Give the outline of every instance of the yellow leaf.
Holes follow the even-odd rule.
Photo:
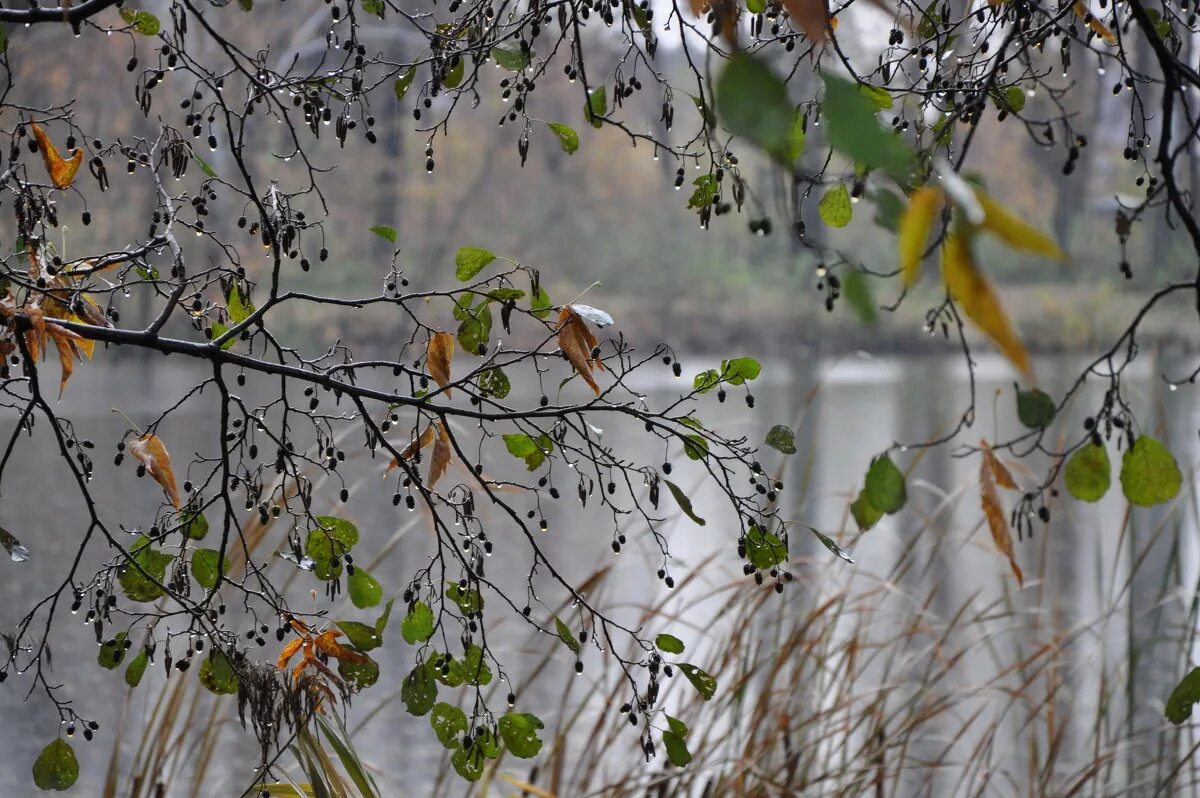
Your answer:
[[[1088,27],[1108,44],[1115,45],[1117,40],[1114,34],[1102,23],[1095,16],[1091,15],[1087,8],[1081,0],[1076,0],[1073,5],[1073,9],[1075,13],[1080,19],[1084,20]]]
[[[277,662],[277,670],[284,670],[287,666],[290,660],[300,648],[305,641],[304,638],[297,637],[287,643],[280,652]]]
[[[1012,214],[982,191],[976,190],[976,197],[986,213],[981,227],[993,233],[1014,248],[1031,252],[1058,260],[1065,260],[1065,254],[1051,238]]]
[[[921,263],[929,234],[944,202],[944,194],[940,188],[925,186],[911,193],[908,205],[898,223],[898,240],[900,263],[905,287],[911,286],[919,279]]]
[[[146,472],[162,486],[173,506],[178,510],[181,506],[179,494],[172,468],[170,457],[161,439],[156,435],[148,433],[135,440],[130,447],[131,455],[146,466]]]
[[[597,340],[587,327],[586,322],[568,306],[564,306],[560,312],[557,326],[559,346],[574,368],[598,396],[601,391],[592,373],[591,354]]]
[[[70,186],[81,164],[83,156],[83,150],[78,148],[73,151],[73,157],[69,160],[63,159],[49,137],[36,122],[31,122],[30,126],[43,158],[44,164],[54,186],[59,189],[65,189]]]
[[[948,234],[943,245],[942,258],[942,274],[948,293],[966,314],[1018,369],[1025,376],[1032,381],[1033,377],[1027,352],[1015,333],[1004,310],[991,286],[975,266],[969,243],[962,235],[956,232]]]
[[[988,448],[984,448],[984,456],[981,463],[981,472],[980,479],[982,508],[995,544],[998,550],[1007,557],[1019,584],[1023,586],[1023,573],[1016,561],[1010,532],[996,486],[996,478],[993,466],[998,462]]]
[[[431,458],[429,473],[426,486],[431,490],[447,469],[451,455],[451,448],[448,433],[443,422],[438,421],[437,426],[437,434]]]
[[[441,387],[446,389],[447,398],[452,393],[448,386],[450,382],[450,364],[453,357],[455,340],[454,336],[448,332],[436,332],[431,335],[428,343],[426,359],[428,369],[435,382]]]

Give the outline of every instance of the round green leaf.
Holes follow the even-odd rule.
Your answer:
[[[199,672],[199,682],[209,691],[218,695],[232,695],[238,693],[238,678],[229,660],[222,651],[214,651],[202,663]]]
[[[864,494],[867,502],[879,512],[891,514],[900,510],[906,502],[906,489],[904,475],[886,454],[874,459],[866,475]]]
[[[434,615],[431,608],[423,602],[417,601],[412,606],[402,622],[401,632],[406,643],[413,644],[426,641],[434,634]]]
[[[497,257],[487,249],[471,246],[463,246],[457,252],[455,258],[457,279],[464,282],[469,281]]]
[[[363,662],[355,662],[338,659],[338,673],[347,684],[356,691],[360,691],[370,687],[378,681],[379,675],[379,666],[374,660],[368,659]],[[434,694],[436,697],[436,685],[434,685]]]
[[[1131,503],[1141,506],[1149,506],[1171,500],[1178,494],[1182,483],[1182,475],[1174,457],[1158,440],[1141,435],[1123,456],[1120,477],[1123,493]]]
[[[360,609],[374,607],[381,603],[383,594],[381,586],[364,568],[356,567],[348,579],[348,590],[352,603]]]
[[[79,777],[79,765],[72,747],[65,740],[56,739],[44,748],[34,762],[32,770],[35,785],[42,790],[64,791],[72,787]]]
[[[682,654],[685,649],[684,643],[676,637],[672,635],[664,633],[657,636],[655,640],[655,644],[661,651],[671,654]]]
[[[537,736],[537,731],[543,728],[543,722],[534,715],[527,713],[517,713],[509,712],[499,720],[499,730],[501,737],[509,751],[518,758],[532,758],[538,754],[542,746],[542,742]]]
[[[795,439],[794,432],[788,427],[784,425],[774,425],[768,433],[764,443],[787,455],[795,454],[797,450],[795,444]]]
[[[429,669],[424,663],[419,663],[404,679],[401,689],[401,699],[404,703],[409,714],[416,716],[422,716],[430,711],[436,702],[437,694],[437,684]]]
[[[840,228],[847,226],[852,218],[853,210],[849,193],[844,184],[839,184],[824,194],[818,205],[818,211],[822,220],[831,227]]]
[[[320,516],[315,519],[319,527],[310,530],[307,538],[305,553],[315,561],[328,560],[335,556],[340,557],[352,549],[359,539],[359,533],[355,525],[348,521],[328,516]]]
[[[579,149],[579,137],[577,132],[572,128],[565,124],[554,122],[548,122],[548,126],[558,139],[561,149],[568,154],[573,154]]]
[[[106,669],[113,670],[123,661],[125,652],[125,642],[127,638],[127,633],[123,631],[118,633],[112,638],[104,641],[100,648],[97,658],[98,664]]]
[[[1067,462],[1064,472],[1065,487],[1071,495],[1082,501],[1095,502],[1104,496],[1110,485],[1110,462],[1105,446],[1089,443],[1075,452]]]
[[[1017,392],[1017,410],[1018,418],[1023,425],[1032,429],[1041,429],[1049,426],[1056,414],[1056,406],[1054,400],[1047,394],[1039,389],[1033,389]]]
[[[468,721],[464,711],[453,705],[443,702],[439,702],[434,706],[430,715],[430,723],[436,734],[439,741],[446,749],[454,749],[460,747],[462,739],[468,728]]]
[[[191,564],[192,576],[201,587],[207,590],[213,589],[217,583],[218,571],[217,565],[220,552],[212,549],[197,549],[192,553]],[[223,572],[227,572],[231,566],[230,560],[227,556],[224,560]]]

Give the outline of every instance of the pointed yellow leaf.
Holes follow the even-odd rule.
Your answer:
[[[82,161],[84,153],[82,149],[74,149],[71,159],[64,159],[60,154],[48,136],[36,122],[30,122],[32,132],[38,143],[38,147],[43,159],[45,167],[54,186],[59,189],[66,189],[71,185]]]
[[[925,186],[911,193],[908,205],[898,222],[898,242],[900,263],[905,287],[911,286],[919,279],[921,263],[928,237],[935,221],[943,206],[944,196],[940,188]]]
[[[986,213],[981,227],[996,235],[1013,248],[1027,251],[1061,261],[1065,259],[1065,254],[1053,239],[1012,214],[1001,205],[982,191],[976,189],[976,197]]]
[[[943,245],[942,258],[942,272],[945,285],[951,297],[988,338],[992,341],[1023,375],[1032,381],[1033,377],[1027,352],[1012,327],[1004,310],[991,286],[975,266],[969,242],[959,233],[948,233]]]

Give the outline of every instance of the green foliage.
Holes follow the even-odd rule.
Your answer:
[[[496,259],[495,254],[484,248],[472,246],[465,246],[458,249],[455,257],[456,271],[456,278],[463,282],[470,281],[479,274],[482,270]]]
[[[690,498],[673,482],[664,478],[663,481],[666,485],[680,508],[692,521],[701,526],[705,525],[706,521],[695,513]]]
[[[193,578],[203,589],[212,590],[216,585],[218,577],[218,560],[220,556],[217,550],[207,548],[194,550],[191,559],[191,570]],[[226,556],[221,569],[222,573],[227,572],[232,565]]]
[[[225,653],[219,650],[211,652],[201,665],[198,676],[202,686],[209,691],[218,695],[232,695],[238,693],[238,682],[237,675]]]
[[[754,567],[761,571],[767,571],[786,561],[788,557],[787,547],[777,535],[763,529],[757,525],[751,525],[746,536],[746,548],[747,558]]]
[[[850,507],[852,515],[860,531],[865,532],[872,528],[883,517],[883,512],[875,508],[868,499],[864,489],[858,495]]]
[[[382,602],[383,591],[378,581],[374,579],[366,569],[356,566],[348,579],[348,590],[351,600],[355,607],[362,609],[378,606]]]
[[[904,475],[892,461],[888,455],[884,454],[876,458],[872,463],[866,475],[864,495],[870,506],[883,513],[894,514],[904,507],[907,497]]]
[[[463,587],[457,582],[446,582],[445,596],[456,604],[460,611],[465,614],[477,613],[483,609],[483,598],[478,590],[467,587]]]
[[[202,513],[190,511],[185,511],[182,517],[183,528],[186,536],[192,540],[201,540],[205,538],[209,531],[209,524],[206,518]]]
[[[787,455],[795,454],[797,450],[795,444],[795,436],[793,431],[788,427],[784,425],[775,425],[769,431],[765,440],[765,444]]]
[[[580,654],[581,650],[580,644],[573,634],[570,628],[556,615],[554,618],[556,633],[565,646],[577,656]]]
[[[1139,436],[1134,443],[1123,455],[1120,476],[1123,493],[1131,503],[1141,506],[1150,506],[1168,501],[1178,495],[1182,482],[1182,474],[1173,456],[1158,440],[1145,436]]]
[[[827,225],[837,228],[846,227],[851,221],[853,214],[853,209],[849,192],[844,184],[839,183],[824,194],[818,205],[818,211],[821,218]]]
[[[1102,445],[1090,442],[1073,453],[1067,462],[1064,471],[1064,484],[1069,493],[1077,499],[1088,502],[1096,502],[1105,495],[1110,485],[1110,463],[1106,448]]]
[[[127,632],[122,631],[104,642],[100,647],[97,658],[98,664],[105,669],[113,670],[124,660],[125,642],[127,638]]]
[[[510,71],[518,72],[529,66],[530,62],[528,53],[519,48],[503,47],[496,47],[492,49],[491,54],[499,66]]]
[[[1020,422],[1025,426],[1032,429],[1040,429],[1048,427],[1054,420],[1056,413],[1056,406],[1054,401],[1049,395],[1037,388],[1017,391],[1017,412]]]
[[[131,688],[136,688],[140,683],[149,661],[149,656],[146,650],[142,649],[130,662],[125,671],[124,678],[127,685]]]
[[[119,12],[122,19],[138,34],[148,37],[158,35],[161,25],[157,17],[152,13],[126,7],[122,7]]]
[[[434,706],[430,715],[430,723],[439,741],[445,748],[450,749],[461,748],[462,740],[468,729],[468,720],[464,712],[456,706],[443,702],[439,702]]]
[[[657,648],[665,653],[678,655],[683,653],[685,649],[683,642],[679,638],[666,633],[658,635],[655,640],[655,644]]]
[[[562,150],[568,154],[573,154],[578,150],[580,142],[578,134],[574,129],[567,125],[555,122],[548,122],[547,124],[558,140]]]
[[[378,680],[380,673],[378,664],[371,659],[364,662],[354,662],[347,660],[339,659],[338,664],[338,674],[353,690],[360,691],[366,689],[374,685]]]
[[[771,154],[788,159],[792,151],[792,130],[796,115],[795,108],[789,98],[786,85],[762,59],[744,52],[736,52],[729,60],[715,85],[716,108],[723,126],[733,134],[744,138]]]
[[[546,459],[547,455],[553,451],[553,442],[547,435],[541,434],[536,439],[527,434],[520,433],[502,435],[507,451],[513,456],[524,461],[528,470],[533,471],[539,468]]]
[[[233,283],[230,287],[229,294],[227,298],[227,310],[232,321],[236,325],[244,321],[254,312],[255,308],[252,302],[240,290],[237,283]]]
[[[1170,723],[1180,725],[1191,718],[1194,705],[1200,701],[1200,666],[1189,671],[1171,692],[1165,704],[1165,716]]]
[[[692,756],[688,749],[684,738],[672,732],[663,732],[662,738],[669,762],[676,767],[684,767],[692,761]]]
[[[142,535],[130,548],[132,562],[128,563],[122,567],[118,580],[126,597],[135,602],[148,602],[156,600],[166,593],[159,585],[164,581],[166,568],[173,560],[173,556],[164,553],[152,548],[149,540]]]
[[[823,71],[825,93],[822,105],[825,133],[832,148],[859,164],[882,169],[903,185],[908,179],[914,160],[913,152],[906,143],[895,134],[884,130],[876,117],[876,106],[873,100],[858,89],[857,84]]]
[[[852,270],[847,273],[842,281],[842,294],[860,320],[867,324],[873,324],[878,321],[878,312],[867,279],[860,271]]]
[[[401,692],[401,699],[405,705],[408,712],[415,716],[422,716],[429,712],[437,701],[437,684],[432,674],[424,663],[418,663],[402,681]]]
[[[481,394],[499,399],[507,397],[511,389],[511,383],[504,371],[499,367],[494,367],[483,372],[478,379],[478,387]]]
[[[371,232],[392,243],[395,244],[397,239],[397,232],[394,228],[387,226],[375,226],[370,228],[370,232]]]
[[[357,649],[365,653],[376,648],[382,644],[382,636],[374,627],[360,622],[342,620],[336,622],[337,627],[342,630],[351,644]]]
[[[705,701],[711,700],[717,690],[717,682],[713,677],[702,669],[689,663],[678,663],[677,667],[684,675]]]
[[[32,769],[34,783],[41,790],[65,791],[74,785],[79,775],[79,764],[71,745],[62,739],[56,739],[42,749],[34,763]]]
[[[536,733],[544,727],[542,721],[534,715],[527,713],[521,713],[509,712],[500,718],[498,725],[501,738],[510,753],[519,758],[531,758],[537,755],[541,749],[542,743]]]
[[[431,608],[423,602],[417,600],[411,606],[402,623],[401,630],[402,636],[407,643],[414,644],[427,641],[433,634],[434,628],[434,615]]]
[[[416,74],[416,67],[414,66],[405,71],[394,83],[394,91],[397,101],[402,101],[405,95],[412,84]]]
[[[608,107],[606,90],[603,84],[589,92],[588,98],[584,106],[584,118],[587,123],[598,129],[602,126],[602,117],[608,113]]]
[[[455,310],[455,316],[460,319],[460,325],[457,332],[457,339],[463,351],[471,355],[479,355],[486,351],[492,326],[492,315],[488,300],[484,299],[473,308],[460,306]],[[462,299],[471,300],[467,295]]]

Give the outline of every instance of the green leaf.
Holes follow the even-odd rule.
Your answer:
[[[768,571],[788,559],[787,547],[777,535],[763,529],[756,524],[750,526],[746,538],[746,550],[747,558],[754,567],[761,571]]]
[[[511,382],[503,370],[499,367],[494,367],[483,372],[478,379],[478,387],[481,394],[503,400],[509,393],[511,389]]]
[[[223,336],[229,331],[230,327],[220,322],[214,322],[212,325],[212,339],[217,339]],[[235,336],[224,341],[221,345],[221,350],[226,351],[235,345],[238,339]]]
[[[131,688],[135,688],[139,685],[148,664],[149,660],[148,652],[144,648],[130,662],[125,671],[124,678],[127,685]]]
[[[695,513],[690,498],[673,482],[664,478],[663,480],[680,508],[692,521],[701,526],[705,525],[706,521]]]
[[[463,350],[469,354],[477,356],[481,355],[481,346],[485,349],[489,341],[492,324],[492,316],[490,308],[485,300],[475,307],[466,311],[465,317],[461,322],[457,332],[457,339]]]
[[[65,740],[56,739],[42,749],[33,765],[32,772],[35,785],[42,790],[64,791],[72,787],[79,777],[79,765],[72,747]]]
[[[99,649],[97,661],[100,666],[109,670],[113,670],[123,661],[125,652],[125,642],[127,638],[127,632],[123,631],[118,633],[112,638],[105,640]]]
[[[314,560],[319,561],[343,556],[355,546],[359,539],[359,533],[355,525],[348,521],[330,516],[319,516],[314,519],[319,526],[309,531],[304,552]]]
[[[244,12],[249,13],[253,8],[253,0],[237,0],[239,6]]]
[[[682,439],[684,454],[690,459],[698,461],[705,460],[709,452],[709,448],[707,440],[703,437],[699,435],[688,435]]]
[[[217,583],[218,573],[218,559],[220,555],[217,550],[204,548],[193,551],[191,559],[191,569],[193,578],[203,588],[207,590],[213,589]],[[226,556],[221,571],[225,574],[231,567],[230,560]]]
[[[568,154],[574,154],[578,149],[580,144],[578,133],[572,128],[565,124],[554,122],[548,122],[548,126],[558,139],[561,149]]]
[[[1024,109],[1026,102],[1026,94],[1019,86],[1010,86],[1005,89],[1003,93],[1003,101],[1005,106],[1013,113],[1019,113]]]
[[[193,540],[202,540],[207,536],[209,529],[209,525],[206,518],[202,513],[186,511],[182,514],[183,530],[187,538]]]
[[[749,12],[753,14],[760,14],[765,12],[766,8],[766,0],[747,0],[746,7]]]
[[[650,20],[645,9],[638,5],[632,6],[632,14],[636,23],[641,31],[648,36],[651,34],[652,28]]]
[[[401,632],[405,641],[410,644],[414,644],[427,641],[434,633],[434,615],[432,609],[423,602],[417,601],[411,606],[402,623]]]
[[[827,549],[835,555],[846,562],[853,563],[854,561],[849,554],[834,542],[832,538],[811,527],[807,527]]]
[[[430,715],[430,723],[440,743],[447,749],[461,748],[463,736],[467,733],[468,721],[464,712],[456,706],[443,702],[439,702],[434,706]]]
[[[364,11],[381,19],[385,19],[385,4],[380,0],[361,0],[361,6]]]
[[[455,258],[457,280],[465,282],[475,277],[479,272],[496,259],[495,254],[484,248],[472,246],[463,246],[457,252]]]
[[[905,478],[902,472],[897,468],[888,455],[884,454],[873,461],[866,475],[864,494],[870,505],[883,513],[891,514],[900,510],[906,502],[906,493]]]
[[[899,221],[903,214],[906,207],[905,202],[895,192],[881,188],[875,190],[872,196],[876,205],[876,213],[874,221],[877,225],[894,232],[898,230]]]
[[[416,716],[422,716],[429,712],[437,701],[437,684],[429,670],[424,663],[419,663],[403,680],[401,690],[401,699],[404,703],[409,714]]]
[[[1054,419],[1056,414],[1056,406],[1054,401],[1049,395],[1037,388],[1027,390],[1017,390],[1017,410],[1018,418],[1023,425],[1032,429],[1040,429],[1048,427]]]
[[[357,692],[371,687],[379,680],[379,666],[374,660],[368,659],[362,662],[355,662],[338,659],[338,673],[349,686]],[[433,686],[436,694],[436,685]]]
[[[164,581],[166,567],[173,561],[173,556],[151,549],[149,539],[142,536],[130,547],[133,563],[128,563],[122,567],[118,580],[126,596],[131,600],[137,602],[150,602],[166,594],[159,585]],[[143,575],[144,570],[152,579]]]
[[[531,300],[530,311],[533,316],[544,319],[549,315],[552,310],[552,304],[550,298],[544,288],[539,286],[536,296]]]
[[[676,735],[681,738],[686,738],[689,734],[689,730],[686,724],[677,718],[664,714],[665,718],[668,724],[668,729],[671,733]]]
[[[348,576],[348,592],[354,606],[361,609],[378,606],[382,602],[383,592],[381,586],[364,567],[355,567],[353,573]]]
[[[402,101],[404,97],[414,80],[417,68],[413,66],[403,73],[394,83],[394,90],[397,101]]]
[[[1110,485],[1110,462],[1105,446],[1089,443],[1074,452],[1067,462],[1064,471],[1064,483],[1068,492],[1077,499],[1089,502],[1096,502],[1105,495]]]
[[[511,754],[519,758],[531,758],[537,755],[541,749],[542,742],[537,735],[537,731],[544,728],[542,721],[534,715],[527,713],[518,713],[510,712],[500,718],[498,725],[501,738]]]
[[[1177,725],[1182,724],[1191,717],[1194,705],[1200,701],[1200,668],[1192,668],[1170,693],[1165,706],[1165,716],[1170,723]]]
[[[384,611],[376,621],[374,627],[375,633],[381,638],[387,626],[395,599],[393,598],[386,603]]]
[[[732,385],[741,385],[758,377],[761,372],[761,364],[753,358],[741,357],[722,362],[721,378]]]
[[[775,425],[769,431],[765,440],[765,444],[787,455],[795,454],[797,450],[795,444],[795,436],[793,431],[788,427],[784,425]]]
[[[823,73],[825,88],[823,111],[825,133],[829,143],[833,149],[863,165],[881,168],[899,182],[906,183],[915,157],[910,147],[895,134],[884,130],[876,117],[876,111],[872,100],[859,91],[855,83],[828,73]]]
[[[878,319],[877,308],[871,293],[870,287],[863,273],[857,270],[852,270],[843,278],[841,288],[842,294],[861,321],[867,324],[874,324]]]
[[[851,221],[853,214],[853,210],[849,193],[844,184],[839,184],[825,192],[818,205],[818,211],[821,218],[827,225],[837,228],[846,227]]]
[[[603,126],[601,118],[608,112],[606,87],[602,85],[589,92],[584,108],[584,118],[587,123],[598,129]]]
[[[692,756],[687,747],[686,742],[683,738],[671,732],[663,732],[662,737],[663,742],[666,749],[668,761],[675,767],[684,767],[692,761]]]
[[[191,153],[192,159],[196,161],[202,172],[209,177],[216,178],[219,176],[208,162],[198,154],[193,151]]]
[[[529,471],[533,471],[540,467],[545,460],[549,452],[553,451],[553,441],[544,434],[535,439],[529,435],[522,433],[515,433],[502,436],[509,453],[515,457],[524,460]]]
[[[463,79],[465,71],[465,61],[462,55],[455,55],[451,66],[445,73],[442,82],[444,87],[448,89],[453,89],[458,87],[461,83]]]
[[[371,232],[385,239],[394,244],[397,239],[397,232],[394,228],[387,226],[375,226],[370,228],[370,232]]]
[[[510,71],[518,72],[530,65],[530,59],[528,54],[519,48],[503,47],[497,46],[492,49],[491,54],[499,66]]]
[[[149,12],[124,7],[119,10],[121,18],[139,34],[146,36],[154,36],[159,33],[161,25],[157,17]]]
[[[360,651],[365,653],[376,648],[383,643],[381,636],[371,625],[354,621],[342,620],[335,623],[353,646]]]
[[[446,582],[445,596],[456,604],[461,612],[465,614],[476,613],[482,610],[484,601],[478,590],[467,588],[463,588],[456,582]]]
[[[678,663],[677,667],[700,694],[705,701],[710,700],[715,694],[717,687],[717,682],[712,676],[703,670],[689,663]]]
[[[869,100],[876,111],[883,111],[893,108],[894,104],[894,100],[890,94],[886,89],[866,84],[859,84],[858,91]]]
[[[868,499],[864,489],[850,506],[851,513],[860,531],[865,532],[872,528],[882,517],[883,513],[872,505]]]
[[[233,695],[238,693],[238,680],[237,675],[225,653],[221,651],[213,651],[202,663],[199,672],[199,680],[202,686],[211,692],[218,695]]]
[[[473,644],[467,647],[464,658],[461,662],[452,662],[452,669],[457,667],[461,675],[461,681],[471,685],[485,686],[490,683],[493,677],[492,671],[485,661],[483,649],[477,645]]]
[[[581,648],[580,644],[573,634],[570,628],[557,616],[554,617],[556,632],[561,641],[577,656],[581,653]]]
[[[693,381],[693,390],[699,393],[704,394],[720,384],[721,378],[719,373],[716,370],[710,369],[696,375]]]
[[[473,745],[465,749],[461,748],[454,753],[451,759],[452,766],[459,775],[470,782],[478,781],[483,773],[485,758],[479,746]]]
[[[1139,436],[1134,443],[1123,455],[1120,476],[1123,493],[1130,502],[1139,506],[1150,506],[1168,501],[1178,495],[1182,482],[1182,475],[1175,459],[1159,441],[1146,436]]]
[[[688,209],[706,207],[712,203],[719,191],[719,182],[715,175],[707,174],[697,178],[692,182],[696,187],[689,199]]]
[[[666,653],[679,655],[683,653],[685,649],[683,642],[673,635],[664,633],[658,635],[655,640],[655,644],[657,648]]]
[[[785,164],[794,164],[803,154],[806,142],[807,115],[801,112],[797,112],[794,117],[789,136],[785,160]]]
[[[791,150],[792,131],[796,113],[788,94],[787,86],[764,61],[741,50],[733,54],[715,85],[715,104],[722,123],[730,133],[747,139],[773,155],[786,158]]]

